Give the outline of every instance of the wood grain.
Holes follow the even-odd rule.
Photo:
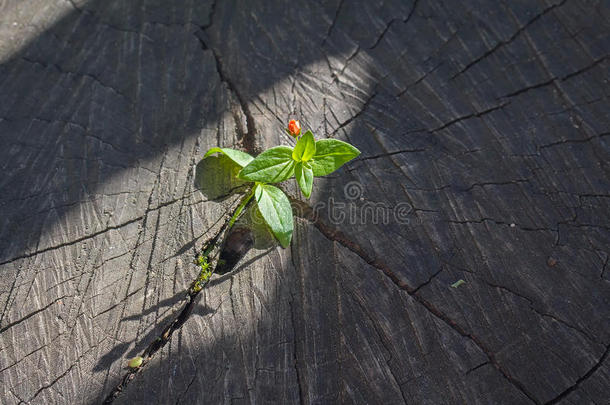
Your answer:
[[[234,147],[254,153],[273,145],[295,143],[282,129],[289,118],[297,118],[317,135],[351,141],[363,155],[327,178],[316,179],[312,199],[304,200],[292,180],[283,186],[295,201],[295,234],[290,250],[273,246],[259,233],[254,246],[229,274],[217,275],[196,299],[190,317],[114,398],[115,404],[228,403],[602,404],[610,397],[610,271],[608,265],[610,238],[610,101],[610,6],[603,0],[510,1],[274,1],[112,0],[24,2],[0,0],[0,158],[3,174],[0,183],[0,401],[4,404],[101,403],[125,377],[127,359],[142,353],[183,309],[187,290],[199,271],[191,262],[200,247],[222,227],[240,195],[213,191],[206,186],[226,184],[228,176],[201,172],[200,158],[211,146]]]

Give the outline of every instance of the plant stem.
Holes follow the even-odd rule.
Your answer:
[[[242,200],[234,212],[227,225],[226,223],[213,239],[207,243],[202,252],[197,258],[196,263],[201,269],[198,276],[189,289],[189,295],[192,297],[197,294],[206,285],[214,271],[216,266],[214,263],[213,268],[210,257],[215,249],[222,246],[232,227],[242,213],[245,208],[251,200],[255,193],[254,188],[252,188]],[[223,237],[219,243],[219,238]]]
[[[242,201],[235,211],[229,222],[228,226],[229,230],[234,224],[242,212],[245,207],[249,202],[254,195],[255,190],[254,187]]]

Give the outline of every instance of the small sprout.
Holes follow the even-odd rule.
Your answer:
[[[129,359],[128,366],[131,368],[136,369],[140,367],[142,365],[143,361],[143,357],[139,356],[138,356],[134,358],[130,360]]]
[[[290,245],[294,226],[292,206],[289,199],[281,189],[270,185],[295,178],[304,198],[310,198],[312,191],[314,178],[329,175],[351,160],[360,155],[360,151],[348,143],[335,139],[325,139],[315,140],[312,131],[307,131],[301,136],[301,128],[298,120],[290,120],[286,129],[290,135],[298,138],[296,145],[292,148],[288,146],[276,146],[264,151],[250,161],[247,156],[238,155],[234,150],[217,148],[210,149],[205,156],[218,152],[229,154],[240,163],[247,163],[236,176],[242,180],[254,183],[252,190],[239,206],[229,223],[229,228],[234,224],[235,220],[250,199],[254,197],[260,214],[281,246],[285,248]],[[193,290],[198,291],[199,285],[195,283]]]
[[[457,288],[461,285],[467,283],[462,279],[459,280],[452,284],[451,285],[452,288]]]

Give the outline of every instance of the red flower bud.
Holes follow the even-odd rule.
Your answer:
[[[288,126],[288,131],[291,135],[295,137],[299,135],[301,131],[301,129],[300,124],[298,120],[290,120]]]

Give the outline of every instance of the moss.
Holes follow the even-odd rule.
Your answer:
[[[198,293],[209,279],[211,277],[212,273],[208,259],[207,255],[201,255],[197,256],[196,263],[200,268],[200,271],[198,276],[194,283],[193,282],[192,291],[194,293]]]

